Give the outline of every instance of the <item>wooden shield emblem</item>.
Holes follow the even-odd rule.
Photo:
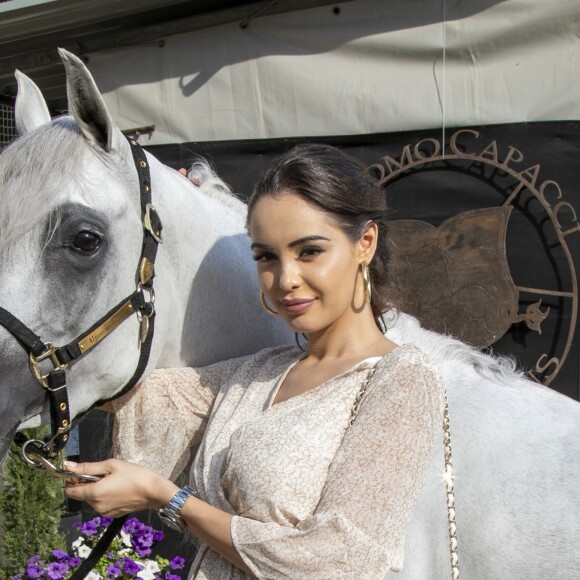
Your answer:
[[[506,254],[506,227],[512,207],[504,206],[466,212],[449,218],[438,227],[416,220],[391,221],[389,226],[393,250],[393,275],[399,284],[402,296],[398,303],[400,309],[417,317],[424,327],[451,335],[479,347],[488,346],[503,336],[512,323],[518,320],[518,292],[509,271]]]

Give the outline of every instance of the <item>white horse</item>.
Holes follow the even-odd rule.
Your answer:
[[[128,141],[113,122],[87,70],[75,56],[63,51],[72,116],[51,120],[44,99],[35,84],[20,72],[16,109],[17,129],[22,136],[0,155],[0,304],[45,340],[62,346],[81,334],[135,289],[143,233],[137,176]],[[272,344],[291,342],[293,337],[281,322],[268,316],[259,305],[257,280],[248,271],[250,252],[245,226],[245,207],[204,164],[199,169],[204,184],[199,188],[177,172],[149,157],[152,185],[152,201],[162,219],[164,240],[155,263],[156,321],[152,352],[147,371],[156,366],[204,365],[223,359],[251,353]],[[138,363],[138,321],[132,317],[79,360],[69,372],[70,407],[74,416],[88,409],[98,399],[115,393],[132,375]],[[2,396],[0,404],[0,451],[2,458],[16,429],[39,424],[45,404],[45,394],[28,369],[27,355],[11,336],[0,326],[0,379]]]
[[[40,335],[60,345],[78,335],[134,288],[134,273],[142,236],[135,170],[127,142],[113,122],[88,71],[76,57],[63,52],[72,116],[51,121],[39,90],[21,74],[16,116],[19,129],[25,135],[0,156],[0,303]],[[388,317],[388,336],[397,343],[415,343],[438,364],[449,395],[461,577],[472,580],[574,579],[580,577],[580,404],[521,377],[509,367],[453,339],[422,329],[415,319],[402,315]],[[224,191],[220,181],[206,170],[201,189],[148,155],[152,175],[153,199],[164,224],[164,239],[156,267],[157,323],[150,366],[198,365],[258,350],[263,346],[292,340],[286,331],[261,313],[255,276],[244,229],[246,207]],[[443,445],[435,449],[428,478],[415,509],[407,532],[405,565],[398,578],[422,580],[450,578],[445,486],[443,480]],[[70,371],[72,413],[79,414],[97,400],[117,393],[137,366],[137,322],[131,321],[118,328]],[[44,395],[31,377],[21,348],[0,329],[0,427],[5,447],[15,429],[40,421]]]

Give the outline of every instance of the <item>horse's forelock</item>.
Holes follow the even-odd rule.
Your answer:
[[[14,141],[0,156],[0,231],[2,251],[9,251],[21,237],[23,232],[28,232],[51,216],[51,222],[48,227],[46,244],[58,224],[58,213],[53,213],[55,209],[63,200],[63,192],[71,190],[71,183],[81,183],[83,162],[88,150],[83,143],[83,138],[77,125],[70,117],[62,117],[43,127]]]

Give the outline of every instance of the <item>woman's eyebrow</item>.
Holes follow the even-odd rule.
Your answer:
[[[324,236],[315,234],[313,235],[305,236],[293,241],[288,244],[288,247],[291,248],[306,242],[319,240],[330,241],[330,239]]]
[[[326,241],[330,241],[330,238],[321,235],[313,234],[314,235],[305,236],[291,242],[288,245],[289,249],[306,242],[321,240]],[[259,242],[255,242],[251,244],[251,250],[258,248],[269,250],[273,250],[272,246]]]

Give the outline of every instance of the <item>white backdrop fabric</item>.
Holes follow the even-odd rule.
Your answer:
[[[145,38],[142,46],[90,54],[89,66],[116,121],[123,130],[153,124],[157,127],[149,144],[311,136],[350,135],[485,124],[580,119],[580,0],[356,0],[335,5],[257,18],[245,29],[234,23],[164,38],[164,45]]]

